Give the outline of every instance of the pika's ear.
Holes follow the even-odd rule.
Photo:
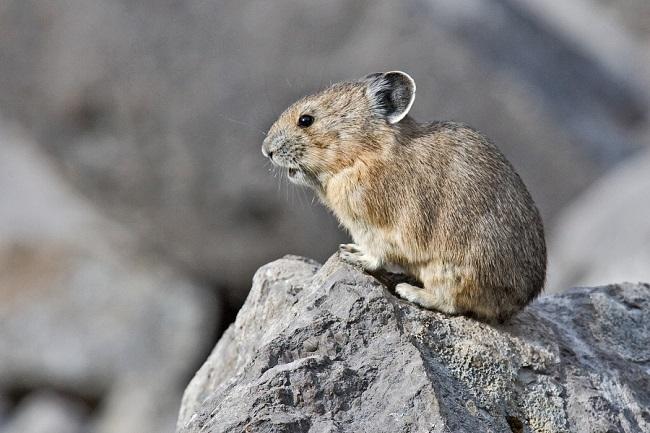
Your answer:
[[[391,124],[397,123],[407,115],[415,99],[416,86],[414,80],[406,73],[399,71],[392,71],[384,73],[375,73],[367,75],[363,80],[367,82],[366,92],[374,111],[384,117]]]

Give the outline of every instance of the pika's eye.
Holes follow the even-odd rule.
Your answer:
[[[298,126],[304,128],[308,127],[312,124],[314,120],[313,116],[305,114],[306,115],[301,115],[298,120]]]

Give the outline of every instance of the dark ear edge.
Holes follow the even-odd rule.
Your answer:
[[[384,73],[374,73],[367,75],[364,79],[367,83],[367,87],[366,92],[372,105],[372,109],[379,114],[385,117],[388,123],[393,124],[397,123],[407,115],[411,108],[415,99],[416,87],[414,80],[407,74],[401,71],[391,71]]]

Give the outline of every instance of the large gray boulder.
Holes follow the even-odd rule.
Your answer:
[[[289,256],[262,267],[256,274],[250,294],[238,316],[186,390],[178,423],[178,432],[543,432],[646,432],[650,430],[650,284],[625,284],[575,289],[563,295],[540,298],[507,324],[493,326],[464,317],[452,317],[419,308],[394,296],[388,275],[373,277],[333,256],[324,266],[300,257]]]

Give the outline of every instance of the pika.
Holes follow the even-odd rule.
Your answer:
[[[538,295],[544,287],[547,260],[543,225],[539,212],[519,175],[494,144],[479,132],[464,124],[445,121],[418,123],[408,115],[415,99],[416,85],[409,75],[400,71],[371,74],[359,80],[338,83],[318,93],[302,98],[286,109],[270,129],[263,143],[262,152],[275,165],[285,169],[291,182],[310,187],[350,233],[355,243],[341,245],[341,257],[370,271],[396,264],[421,283],[423,287],[400,282],[395,289],[399,296],[420,306],[450,314],[462,314],[488,321],[502,321],[514,315]]]

